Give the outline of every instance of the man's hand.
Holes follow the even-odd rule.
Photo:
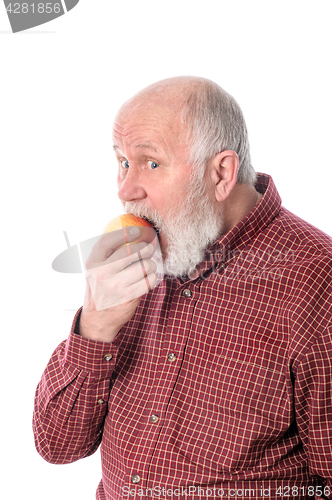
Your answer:
[[[145,242],[132,243],[133,240],[137,240],[139,233],[139,227],[127,227],[116,231],[104,234],[94,246],[86,262],[86,278],[87,284],[83,308],[80,319],[79,332],[83,337],[106,342],[112,342],[123,325],[130,320],[139,304],[140,298],[157,284],[156,272],[157,266],[151,259],[154,253],[154,246]]]

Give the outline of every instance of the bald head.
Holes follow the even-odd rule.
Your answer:
[[[174,122],[180,118],[180,128],[175,132],[182,136],[185,131],[188,136],[188,126],[185,130],[181,130],[183,123],[182,117],[186,108],[186,103],[190,95],[199,91],[198,86],[204,84],[205,80],[201,78],[185,76],[186,77],[178,77],[170,78],[156,82],[141,90],[124,103],[117,114],[115,121],[120,123],[130,119],[135,114],[137,115],[148,112],[159,116],[161,120],[168,121],[172,121],[174,129],[178,125]],[[190,139],[182,137],[188,141]]]
[[[132,97],[121,107],[117,116],[122,116],[126,115],[143,107],[153,110],[157,109],[166,115],[171,115],[174,117],[182,117],[187,108],[187,103],[191,96],[199,94],[204,88],[207,90],[208,85],[214,82],[203,78],[191,76],[179,76],[162,80],[151,84],[138,92]]]
[[[177,77],[169,78],[151,84],[138,92],[124,104],[124,108],[135,105],[141,102],[146,102],[161,103],[170,107],[179,105],[182,106],[185,104],[187,98],[194,92],[198,92],[212,81],[202,78],[190,76],[179,76]]]

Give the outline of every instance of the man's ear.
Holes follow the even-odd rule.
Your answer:
[[[224,201],[229,195],[236,183],[239,162],[237,153],[231,150],[226,150],[218,154],[208,162],[208,167],[210,174],[210,178],[215,188],[215,196],[217,201],[220,202]]]

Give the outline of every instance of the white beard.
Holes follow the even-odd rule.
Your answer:
[[[139,202],[125,202],[125,212],[148,219],[167,239],[167,247],[161,250],[167,255],[163,260],[163,267],[165,275],[176,276],[195,276],[194,270],[204,259],[205,250],[222,235],[223,225],[222,213],[211,203],[206,189],[205,182],[198,174],[194,174],[191,178],[188,188],[189,194],[180,206],[176,205],[177,200],[169,200],[176,206],[171,207],[165,219],[161,217],[157,211],[146,207]]]

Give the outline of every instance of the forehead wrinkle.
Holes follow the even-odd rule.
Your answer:
[[[129,154],[129,149],[133,152],[142,147],[142,154],[145,146],[150,147],[158,155],[165,155],[168,159],[172,157],[178,161],[187,161],[187,151],[183,154],[184,143],[182,125],[180,121],[176,120],[177,114],[171,113],[171,110],[164,106],[162,108],[149,105],[146,102],[144,107],[138,107],[134,106],[134,109],[121,109],[113,123],[113,136],[114,142],[119,144],[120,148],[124,148],[127,152],[123,151],[123,154]]]
[[[133,135],[139,134],[143,132],[144,136],[145,135],[150,132],[149,130],[150,128],[152,133],[156,132],[162,135],[164,131],[163,130],[163,125],[159,124],[158,120],[153,121],[141,120],[140,122],[129,125],[127,122],[124,126],[120,126],[117,122],[113,126],[113,135],[121,139],[125,139]],[[151,144],[151,141],[143,139],[145,140],[139,143],[142,144]]]
[[[147,128],[143,125],[137,125],[129,128],[123,132],[120,132],[114,128],[113,131],[113,137],[115,144],[114,150],[120,149],[116,143],[119,143],[121,148],[123,146],[134,150],[141,149],[149,149],[157,153],[167,152],[169,149],[167,142],[165,139],[162,128],[161,130],[155,129],[150,131],[145,129]],[[152,140],[151,133],[157,140]]]
[[[113,128],[114,132],[124,136],[130,135],[132,129],[137,129],[139,132],[142,128],[149,127],[156,128],[157,131],[161,129],[163,134],[166,129],[171,131],[174,127],[174,113],[171,113],[170,110],[164,107],[160,108],[152,106],[150,102],[150,106],[146,104],[142,109],[130,109],[126,111],[120,110],[113,124]]]
[[[145,148],[153,150],[155,152],[157,152],[157,150],[151,143],[148,143],[144,144],[138,144],[134,147],[137,148]]]

